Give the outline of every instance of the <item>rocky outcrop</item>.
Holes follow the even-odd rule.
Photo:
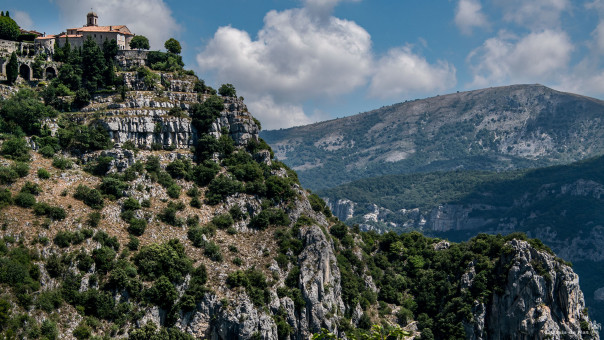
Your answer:
[[[250,140],[258,141],[260,129],[258,125],[252,116],[248,111],[242,100],[232,97],[225,97],[224,100],[225,109],[221,114],[221,115],[212,125],[212,126],[209,132],[218,138],[225,127],[229,132],[230,137],[234,140],[235,144],[241,146],[247,145]]]
[[[277,328],[274,321],[271,316],[261,309],[256,308],[246,295],[242,294],[228,301],[224,300],[220,301],[214,294],[206,294],[203,300],[198,305],[195,311],[181,315],[180,323],[178,327],[197,338],[222,339],[250,339],[258,336],[263,339],[277,339]]]
[[[329,199],[325,199],[328,206],[331,210],[334,216],[338,217],[342,221],[346,221],[354,216],[355,209],[355,203],[347,199],[339,199],[333,203]]]
[[[470,339],[583,339],[587,338],[599,339],[596,325],[589,320],[586,314],[584,298],[579,286],[579,278],[571,268],[557,260],[553,255],[537,250],[524,241],[512,240],[505,245],[511,250],[501,258],[499,265],[507,269],[507,280],[503,284],[503,295],[494,294],[491,303],[484,308],[477,302],[473,309],[475,321],[470,333]]]
[[[301,235],[306,247],[300,255],[299,260],[301,270],[300,279],[301,290],[306,303],[305,311],[300,321],[301,329],[306,331],[301,332],[304,338],[308,338],[309,332],[318,332],[322,327],[337,333],[337,321],[344,310],[344,305],[341,294],[340,273],[332,246],[326,235],[318,225],[302,227]]]
[[[176,148],[188,148],[192,146],[197,134],[191,124],[191,120],[187,118],[166,117],[162,118],[146,117],[130,117],[116,118],[111,117],[102,120],[102,124],[108,132],[113,141],[116,143],[122,144],[127,141],[132,141],[138,148],[149,148],[153,144],[158,144],[164,146],[172,146]]]

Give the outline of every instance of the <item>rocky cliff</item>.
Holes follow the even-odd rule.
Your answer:
[[[19,136],[3,141],[0,168],[0,236],[0,330],[10,338],[84,338],[93,336],[145,339],[158,337],[228,339],[306,339],[323,329],[341,338],[357,339],[371,334],[374,323],[391,330],[398,324],[417,338],[494,338],[512,333],[507,327],[528,332],[526,337],[537,338],[545,331],[567,331],[595,327],[582,312],[584,306],[574,272],[527,244],[510,238],[483,236],[467,243],[453,244],[414,233],[380,235],[351,229],[330,215],[324,201],[303,189],[294,171],[272,157],[271,149],[258,138],[259,126],[239,98],[192,92],[194,77],[155,72],[153,76],[124,72],[126,93],[96,96],[81,111],[43,118],[46,129],[21,141]],[[553,281],[533,290],[515,288],[531,272],[524,258],[540,276],[545,267]],[[508,280],[504,295],[488,295],[501,272]],[[21,157],[5,152],[12,143],[24,145]],[[366,217],[378,221],[380,209],[373,205]],[[552,310],[540,316],[526,310],[535,306]],[[353,213],[350,203],[341,202],[345,216]],[[521,299],[526,302],[526,308],[508,304]],[[570,193],[585,187],[580,185],[564,189]],[[202,105],[202,112],[192,113],[194,105]],[[531,280],[541,285],[544,281],[534,276]],[[511,241],[510,251],[502,245]]]
[[[489,306],[476,305],[474,330],[472,339],[541,338],[585,339],[590,338],[597,339],[599,326],[588,319],[583,296],[579,286],[579,277],[566,265],[557,261],[551,255],[533,248],[526,242],[514,240],[509,243],[512,251],[501,259],[500,265],[509,268],[506,281],[503,288],[503,295],[495,294]]]

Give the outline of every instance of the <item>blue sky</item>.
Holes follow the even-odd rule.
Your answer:
[[[185,63],[210,85],[217,87],[224,83],[233,83],[254,116],[260,119],[265,129],[288,127],[355,114],[406,100],[486,87],[523,83],[539,83],[563,90],[604,99],[604,0],[328,0],[224,0],[220,1],[142,0],[38,0],[24,1],[0,0],[0,8],[8,10],[21,26],[47,33],[59,33],[67,28],[83,26],[87,12],[92,8],[99,14],[99,25],[125,24],[135,33],[148,36],[154,50],[163,49],[163,42],[172,36],[182,43]]]

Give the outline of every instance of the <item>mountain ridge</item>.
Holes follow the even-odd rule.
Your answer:
[[[361,178],[394,173],[423,172],[461,168],[466,169],[504,170],[566,163],[602,153],[604,149],[600,141],[604,135],[603,121],[604,101],[584,96],[556,91],[541,85],[512,85],[457,93],[400,103],[356,115],[294,128],[261,132],[261,137],[271,145],[277,157],[297,171],[302,184],[314,190],[333,186]]]

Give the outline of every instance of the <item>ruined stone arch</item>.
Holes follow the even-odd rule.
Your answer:
[[[57,76],[57,72],[55,68],[51,66],[47,67],[46,66],[44,73],[44,78],[47,79],[52,79],[56,77]]]
[[[24,63],[20,65],[19,70],[19,74],[23,79],[27,81],[31,80],[32,76],[32,71],[31,67],[27,64]]]

